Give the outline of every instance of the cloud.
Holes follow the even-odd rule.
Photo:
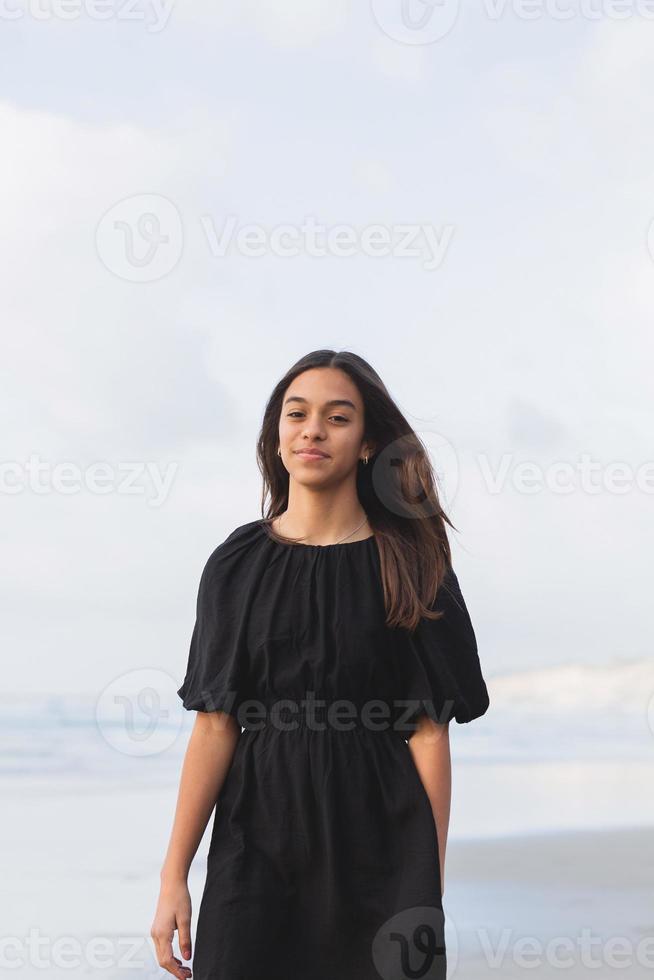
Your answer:
[[[510,166],[551,182],[563,183],[584,178],[587,184],[620,183],[649,175],[652,190],[651,163],[654,152],[654,105],[648,95],[654,86],[654,61],[651,56],[651,36],[638,16],[623,21],[603,20],[585,30],[582,43],[564,50],[556,62],[556,71],[544,60],[515,58],[490,68],[484,89],[485,128],[497,151]]]
[[[380,73],[390,79],[403,82],[416,83],[424,78],[426,71],[426,52],[424,47],[402,44],[381,34],[374,37],[370,47],[371,62]]]
[[[388,166],[382,160],[371,158],[362,158],[354,163],[354,176],[363,188],[377,194],[387,194],[395,184],[395,179]]]
[[[176,5],[171,22],[181,21],[233,28],[255,33],[275,47],[288,48],[302,48],[332,37],[347,26],[351,8],[347,0],[313,0],[307,4],[299,0],[272,0],[263,4],[255,0],[244,0],[239,4],[208,0],[184,0]]]
[[[60,115],[21,110],[7,102],[0,104],[0,139],[8,151],[0,157],[0,193],[4,230],[0,245],[0,262],[13,270],[3,294],[6,358],[11,364],[0,398],[2,414],[15,419],[4,450],[32,447],[51,452],[79,453],[157,451],[178,447],[185,438],[218,438],[229,414],[224,394],[205,372],[209,346],[205,334],[177,317],[168,299],[179,287],[164,280],[156,288],[115,280],[99,259],[95,243],[95,228],[106,208],[123,197],[145,189],[179,194],[181,182],[206,166],[209,149],[213,174],[226,167],[229,125],[216,119],[196,128],[200,114],[194,113],[180,131],[156,132],[130,124],[88,126]],[[192,268],[179,274],[193,276]]]

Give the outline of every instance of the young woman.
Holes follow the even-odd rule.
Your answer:
[[[442,903],[451,782],[448,725],[452,718],[463,724],[483,714],[490,704],[473,629],[453,568],[443,512],[426,452],[371,365],[353,353],[320,350],[301,359],[276,386],[267,404],[258,444],[258,462],[263,475],[266,517],[238,526],[208,557],[201,578],[186,675],[179,693],[185,707],[197,712],[183,767],[174,825],[161,876],[161,891],[152,931],[159,964],[179,979],[192,973],[173,953],[172,940],[177,929],[182,958],[191,958],[191,905],[187,883],[188,870],[215,805],[205,884],[196,929],[193,969],[196,980],[361,980],[404,977],[445,978],[446,965]]]

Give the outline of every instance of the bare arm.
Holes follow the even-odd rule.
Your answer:
[[[230,766],[241,730],[234,718],[223,712],[206,712],[198,711],[184,758],[172,831],[166,856],[160,873],[161,885],[157,908],[151,930],[159,965],[181,980],[186,980],[191,974],[191,970],[173,955],[172,942],[176,928],[183,959],[191,958],[191,903],[187,883],[189,868],[203,835]]]
[[[415,732],[408,741],[414,762],[431,804],[437,831],[441,881],[441,896],[444,892],[445,874],[445,856],[451,805],[451,762],[449,736],[449,723],[438,724],[425,715],[418,720]]]

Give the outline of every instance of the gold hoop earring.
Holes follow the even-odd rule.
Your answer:
[[[278,446],[277,455],[281,457],[281,452],[279,447]]]
[[[363,459],[364,466],[368,464],[368,456],[366,453],[366,455]]]

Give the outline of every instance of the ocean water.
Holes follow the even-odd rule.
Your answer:
[[[567,828],[635,825],[654,821],[654,658],[598,665],[565,665],[487,677],[491,703],[487,714],[466,724],[450,723],[453,770],[453,835],[474,837]],[[135,671],[133,691],[124,681],[118,694],[107,689],[100,694],[3,695],[0,699],[0,775],[19,792],[90,792],[112,784],[123,790],[175,786],[195,713],[184,710],[168,675],[143,677]]]
[[[0,772],[3,783],[3,833],[0,837],[0,857],[6,901],[3,931],[14,978],[126,977],[161,977],[149,934],[158,894],[159,876],[172,824],[183,754],[195,713],[183,710],[173,680],[135,674],[133,690],[124,682],[97,695],[4,695],[0,700]],[[654,741],[653,722],[654,662],[643,660],[597,666],[563,666],[487,678],[492,705],[486,715],[468,724],[450,725],[453,772],[453,798],[448,840],[482,844],[486,841],[573,830],[654,826]],[[528,894],[515,889],[509,879],[475,882],[458,873],[450,886],[450,912],[465,924],[488,920],[488,909],[501,907],[504,921],[517,921]],[[211,820],[190,871],[189,884],[195,917],[202,892]],[[549,896],[552,909],[567,901],[564,882],[560,894]],[[601,853],[590,864],[607,863]],[[606,896],[597,892],[599,906]]]

